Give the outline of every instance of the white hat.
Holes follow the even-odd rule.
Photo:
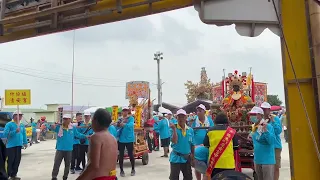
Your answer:
[[[17,114],[22,115],[24,114],[20,111],[16,110],[17,111],[14,111],[13,115],[19,115]]]
[[[126,106],[124,107],[122,107],[122,111],[125,110],[129,110],[130,108]]]
[[[177,111],[177,115],[187,115],[186,111],[182,109],[180,109]]]
[[[249,113],[250,114],[259,114],[264,115],[264,112],[262,108],[256,106],[254,107],[253,107]]]
[[[163,114],[160,112],[159,111],[157,116],[159,117],[163,117]]]
[[[204,110],[205,111],[206,111],[206,107],[202,104],[201,103],[198,107],[197,105],[197,108],[200,108]]]
[[[169,109],[167,112],[168,115],[172,115],[173,114]]]
[[[87,112],[84,112],[84,116],[91,116],[91,113],[89,111],[85,111]]]
[[[63,117],[63,119],[71,119],[71,115],[69,114],[64,114]]]
[[[267,102],[263,102],[260,107],[266,109],[271,109],[271,105]]]

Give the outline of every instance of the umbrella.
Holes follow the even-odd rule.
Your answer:
[[[282,109],[282,107],[280,106],[271,106],[271,109],[269,110],[274,111],[278,111]]]
[[[84,112],[88,112],[92,114],[93,113],[98,109],[103,108],[101,109],[105,109],[105,107],[92,107],[90,108],[89,108],[85,110],[84,111]]]

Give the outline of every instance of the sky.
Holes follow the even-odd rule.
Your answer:
[[[280,45],[280,38],[267,29],[259,37],[243,37],[237,34],[234,25],[221,27],[202,23],[193,7],[114,23],[96,26],[75,31],[74,58],[75,62],[74,105],[108,106],[117,105],[123,106],[129,104],[125,97],[125,84],[129,81],[149,81],[151,85],[151,94],[152,98],[157,98],[157,64],[154,60],[154,53],[158,51],[163,52],[160,75],[163,82],[163,102],[184,105],[187,101],[185,95],[186,91],[184,84],[187,80],[199,83],[201,67],[205,67],[208,75],[212,82],[220,82],[223,75],[223,69],[226,69],[226,73],[236,70],[240,72],[248,72],[250,67],[256,81],[268,83],[268,94],[276,94],[284,102],[284,93]],[[4,89],[31,89],[32,97],[32,104],[25,107],[40,108],[45,108],[44,104],[61,103],[71,103],[72,95],[72,85],[71,81],[73,52],[73,31],[65,32],[7,43],[0,45],[0,95],[4,96]]]

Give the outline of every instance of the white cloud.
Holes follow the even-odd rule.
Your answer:
[[[156,84],[157,76],[157,70],[156,63],[153,59],[154,52],[159,50],[164,53],[164,59],[161,63],[161,77],[165,83],[163,87],[163,101],[182,104],[186,102],[184,83],[188,80],[199,81],[201,67],[206,67],[209,77],[214,81],[221,81],[222,69],[227,69],[227,73],[235,70],[246,71],[252,66],[256,81],[268,82],[268,89],[271,94],[279,94],[280,98],[284,100],[280,45],[279,38],[267,30],[261,36],[254,38],[242,37],[237,34],[233,26],[227,27],[219,27],[203,24],[199,19],[193,7],[136,19],[97,26],[76,31],[75,58],[75,67],[76,81],[74,98],[76,105],[88,105],[106,106],[116,104],[125,105],[128,101],[124,99],[125,95],[125,82],[136,80],[145,80]],[[0,63],[1,68],[32,74],[28,76],[21,74],[0,70],[0,92],[4,92],[4,89],[23,88],[32,88],[32,107],[39,107],[43,104],[48,103],[71,102],[71,84],[72,52],[72,42],[73,32],[64,32],[0,45],[1,58]],[[156,86],[152,85],[152,97],[157,98]],[[42,76],[48,79],[42,79],[30,76]],[[53,78],[63,82],[48,80]],[[81,85],[78,83],[94,85]]]

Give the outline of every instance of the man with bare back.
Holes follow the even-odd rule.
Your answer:
[[[116,173],[116,168],[118,152],[117,143],[116,139],[108,132],[108,128],[112,121],[110,113],[103,109],[98,109],[94,114],[92,121],[92,128],[95,133],[91,136],[90,141],[88,156],[88,164],[84,171],[76,180],[117,180]]]

